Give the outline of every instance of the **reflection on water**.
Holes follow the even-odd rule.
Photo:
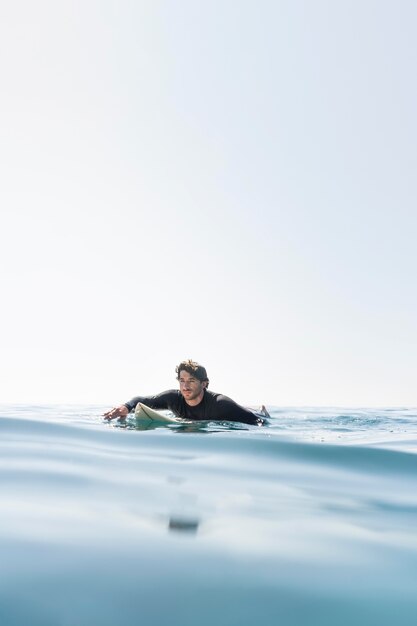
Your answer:
[[[195,519],[191,519],[175,517],[171,517],[169,520],[169,524],[168,527],[170,531],[174,531],[181,532],[189,534],[196,534],[199,526],[199,520]]]
[[[236,422],[231,422],[195,421],[178,420],[178,422],[162,422],[131,418],[127,418],[119,419],[112,423],[112,427],[130,430],[145,431],[160,429],[168,429],[175,433],[192,433],[209,434],[217,432],[248,430],[248,426],[244,424]]]

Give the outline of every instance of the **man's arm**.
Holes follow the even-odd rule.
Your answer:
[[[119,418],[123,419],[129,414],[130,410],[131,409],[128,409],[126,405],[122,405],[120,406],[112,409],[103,414],[105,420],[106,420],[110,421],[116,418]]]
[[[105,413],[104,414],[104,419],[110,421],[116,418],[123,419],[133,410],[139,402],[154,409],[167,409],[172,410],[175,414],[175,401],[178,397],[178,392],[175,390],[169,390],[153,396],[137,396],[120,406],[112,409]]]
[[[230,398],[222,394],[219,394],[216,399],[217,400],[216,404],[221,418],[227,421],[233,421],[245,423],[253,425],[260,425],[264,423],[264,419],[258,416],[253,412],[240,405]]]

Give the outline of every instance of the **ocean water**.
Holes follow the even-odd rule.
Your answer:
[[[198,626],[252,626],[256,624],[285,626],[410,625],[417,623],[417,410],[411,409],[272,408],[270,424],[264,427],[210,423],[137,430],[133,421],[126,426],[102,422],[103,406],[56,406],[2,405],[0,409],[0,626]]]

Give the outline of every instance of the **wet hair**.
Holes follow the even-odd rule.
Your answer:
[[[207,375],[206,369],[201,365],[195,362],[190,359],[181,362],[175,369],[177,376],[177,380],[179,380],[181,371],[185,371],[187,372],[196,378],[201,382],[207,382],[207,388],[209,384],[209,379]]]

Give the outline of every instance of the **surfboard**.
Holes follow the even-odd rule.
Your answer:
[[[161,412],[153,409],[144,404],[139,402],[135,408],[135,415],[136,421],[142,424],[161,423],[159,424],[178,423],[178,419],[172,416],[168,416]]]
[[[142,427],[151,426],[155,426],[158,424],[169,424],[186,422],[186,420],[172,416],[168,416],[160,411],[151,408],[144,404],[139,402],[135,408],[135,417],[137,425]],[[255,416],[263,419],[271,417],[263,405],[260,409],[256,410],[253,408],[248,408]],[[223,422],[228,420],[219,420]]]

